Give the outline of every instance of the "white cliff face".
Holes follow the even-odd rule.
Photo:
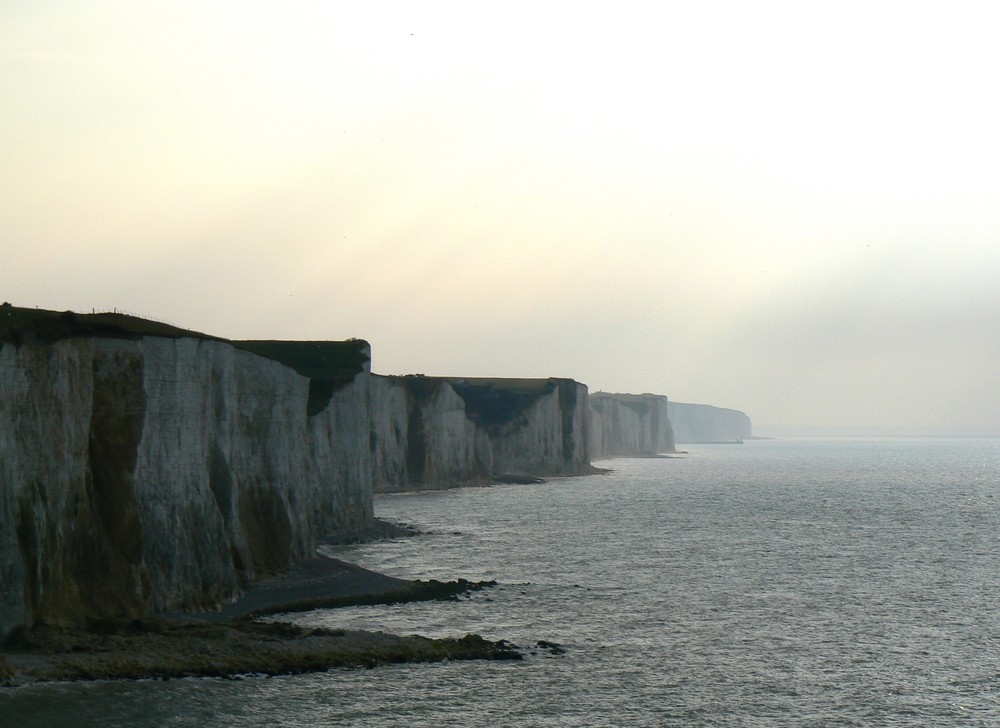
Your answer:
[[[674,434],[668,414],[668,401],[665,396],[649,394],[610,394],[601,392],[590,395],[590,442],[591,456],[596,459],[620,456],[649,455],[675,451]]]
[[[361,374],[335,392],[321,413],[306,416],[310,381],[286,366],[217,341],[147,337],[143,339],[77,338],[46,344],[4,345],[0,350],[0,605],[0,632],[39,620],[71,624],[94,616],[126,616],[179,608],[207,608],[238,595],[243,584],[261,574],[283,569],[314,553],[317,538],[329,532],[363,528],[372,518],[368,374]]]
[[[436,489],[484,481],[492,471],[488,446],[484,452],[477,428],[466,416],[464,403],[446,380],[423,377],[377,377],[372,378],[373,415],[371,441],[375,454],[374,488],[379,492],[395,492],[424,489]]]
[[[492,465],[492,453],[481,448],[482,442],[475,426],[466,416],[465,404],[449,383],[443,381],[430,392],[417,397],[411,396],[409,407],[408,455],[411,481],[426,487],[434,483],[437,487],[472,483],[482,480],[490,474]]]
[[[93,346],[90,340],[73,340],[54,347],[27,344],[18,348],[11,345],[0,346],[0,539],[0,635],[32,618],[33,607],[46,600],[60,599],[81,607],[94,598],[93,590],[77,583],[79,572],[90,572],[93,561],[83,549],[101,552],[103,524],[89,494],[86,473],[93,390],[92,371]]]
[[[426,377],[375,377],[376,398],[382,402],[374,431],[376,454],[375,492],[388,492],[447,487],[487,481],[500,474],[545,475],[567,475],[585,473],[589,469],[587,391],[585,386],[569,380],[550,380],[532,385],[540,391],[518,399],[503,386],[476,380],[454,380]]]
[[[78,336],[44,344],[27,333],[19,345],[0,343],[0,638],[18,626],[41,622],[71,625],[95,618],[136,616],[174,610],[208,609],[237,596],[248,582],[312,556],[320,536],[361,532],[372,523],[372,487],[387,491],[445,487],[487,481],[497,474],[570,475],[589,471],[587,387],[570,380],[452,380],[422,377],[379,377],[358,366],[354,378],[323,379],[325,370],[338,373],[337,346],[328,342],[252,342],[255,351],[208,338]],[[353,367],[368,354],[352,344]],[[305,377],[291,365],[316,371]]]
[[[716,407],[709,405],[669,402],[669,416],[674,428],[677,443],[741,442],[752,435],[752,421],[746,414],[738,410]]]
[[[373,455],[373,483],[375,491],[392,492],[408,489],[407,461],[408,423],[408,401],[406,389],[398,384],[396,378],[373,376],[371,382],[369,449]]]
[[[528,475],[572,475],[586,472],[590,462],[588,439],[589,431],[589,417],[586,386],[569,380],[553,380],[553,387],[519,416],[500,426],[488,430],[496,473]]]

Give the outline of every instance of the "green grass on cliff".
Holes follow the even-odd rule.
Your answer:
[[[343,341],[232,341],[234,346],[277,361],[294,369],[302,375],[315,379],[350,377],[365,369],[370,361],[368,342],[357,339]]]
[[[449,382],[456,392],[465,402],[467,414],[474,420],[487,427],[496,427],[512,421],[523,413],[543,396],[553,391],[557,387],[559,379],[530,379],[474,378],[468,379],[448,378]]]
[[[154,336],[172,338],[190,337],[211,340],[224,340],[217,337],[134,316],[118,313],[105,313],[83,314],[68,311],[60,312],[34,308],[22,308],[4,304],[0,308],[0,342],[18,344],[35,339],[49,344],[62,339],[77,337],[100,337],[136,339],[145,336]]]

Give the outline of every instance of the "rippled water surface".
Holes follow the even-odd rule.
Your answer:
[[[1000,442],[993,440],[754,441],[742,446],[692,446],[686,457],[611,461],[612,475],[378,498],[377,515],[415,525],[425,536],[338,549],[333,554],[364,566],[405,577],[496,579],[501,585],[458,602],[320,611],[298,617],[301,623],[445,636],[475,632],[530,648],[540,639],[560,643],[567,651],[558,657],[540,648],[523,663],[459,663],[399,666],[283,678],[60,685],[0,692],[0,725],[298,726],[587,725],[1000,725]]]

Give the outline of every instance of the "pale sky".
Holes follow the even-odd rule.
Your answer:
[[[21,306],[84,311],[118,308],[229,338],[368,339],[376,372],[482,376],[566,376],[598,390],[653,393],[744,410],[762,436],[796,427],[896,428],[1000,435],[1000,97],[1000,12],[993,3],[848,2],[509,3],[441,2],[89,2],[6,0],[0,6],[0,298]]]

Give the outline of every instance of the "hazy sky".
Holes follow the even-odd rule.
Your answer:
[[[836,2],[523,3],[427,2],[88,2],[5,0],[0,6],[0,297],[17,305],[85,311],[115,307],[231,338],[368,339],[378,373],[573,377],[596,389],[660,394],[745,410],[761,435],[790,426],[948,428],[1000,435],[1000,96],[997,92],[1000,14],[993,3]]]

